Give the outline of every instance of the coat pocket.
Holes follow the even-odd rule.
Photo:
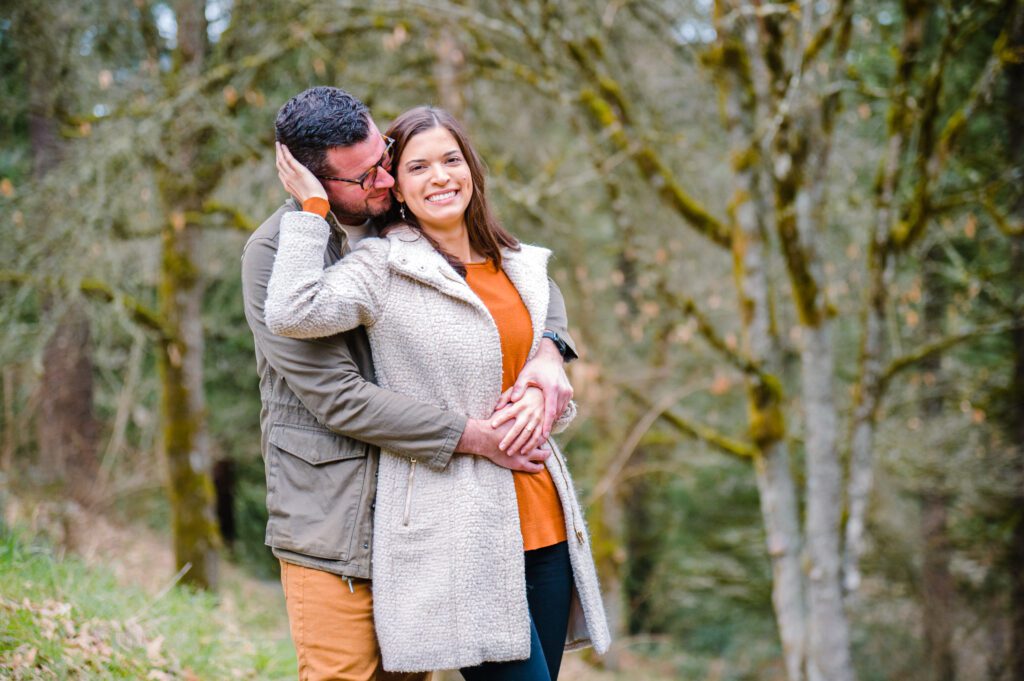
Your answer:
[[[266,461],[268,522],[267,543],[271,546],[315,557],[334,560],[348,560],[357,533],[360,516],[369,522],[367,485],[368,481],[368,445],[320,429],[284,424],[274,424],[271,429]]]

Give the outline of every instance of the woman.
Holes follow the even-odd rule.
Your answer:
[[[379,239],[364,239],[357,250],[326,271],[321,267],[327,233],[325,192],[319,182],[279,146],[278,170],[285,187],[303,202],[304,211],[287,214],[282,223],[280,243],[266,301],[266,322],[273,332],[295,337],[326,336],[361,325],[366,326],[381,386],[475,417],[486,418],[539,343],[548,303],[547,250],[521,244],[501,227],[488,208],[482,163],[456,121],[444,111],[422,107],[403,114],[388,130],[397,158],[394,221]],[[399,672],[461,667],[466,679],[556,679],[562,651],[591,644],[604,653],[609,638],[584,522],[563,458],[552,442],[553,453],[541,474],[519,476],[476,457],[457,457],[440,473],[397,455],[381,457],[375,515],[373,579],[375,620],[385,669]],[[519,424],[540,421],[541,397],[535,388],[521,400]],[[573,405],[555,424],[564,428],[576,411]]]

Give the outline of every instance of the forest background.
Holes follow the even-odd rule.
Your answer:
[[[265,490],[259,448],[259,401],[251,336],[242,314],[239,257],[248,234],[284,200],[272,164],[273,118],[282,102],[312,84],[341,85],[365,101],[382,127],[409,106],[443,105],[463,121],[490,168],[490,187],[505,225],[523,239],[553,248],[552,274],[563,290],[581,357],[568,368],[583,415],[562,439],[581,488],[617,645],[605,659],[585,658],[593,673],[640,678],[777,679],[1024,679],[1024,11],[1015,0],[751,2],[741,0],[441,1],[95,0],[90,2],[5,0],[0,7],[0,424],[0,461],[5,544],[36,541],[36,533],[73,554],[75,517],[153,529],[175,556],[167,584],[217,594],[227,564],[272,581],[277,566],[263,544]],[[41,671],[49,663],[8,635],[0,638],[0,668]],[[13,622],[22,599],[16,589],[4,594],[3,621]]]

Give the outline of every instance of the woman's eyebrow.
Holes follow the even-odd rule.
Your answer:
[[[415,159],[410,159],[404,162],[405,164],[416,163],[425,163],[427,159],[417,158],[413,158]],[[443,156],[447,157],[455,154],[460,154],[461,150],[457,149],[453,149],[444,153]]]

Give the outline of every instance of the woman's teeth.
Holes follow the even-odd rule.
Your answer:
[[[445,193],[433,195],[425,199],[429,202],[437,202],[446,200],[454,197],[456,193],[454,190]]]

